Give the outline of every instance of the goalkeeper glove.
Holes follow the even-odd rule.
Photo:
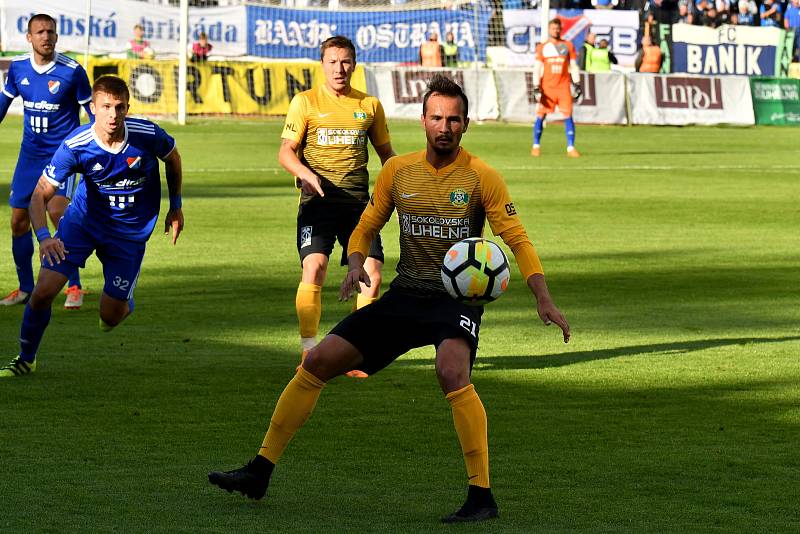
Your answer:
[[[582,95],[582,88],[580,84],[581,83],[573,83],[572,86],[572,94],[574,101],[575,101],[579,100]]]
[[[541,100],[542,92],[540,87],[538,86],[534,86],[533,91],[534,102],[540,102]]]

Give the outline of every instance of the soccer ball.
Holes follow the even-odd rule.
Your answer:
[[[482,238],[468,238],[454,244],[445,255],[441,271],[442,281],[449,294],[454,298],[466,304],[473,305],[483,305],[496,299],[504,292],[508,285],[510,274],[509,264],[506,256],[500,247],[493,242]]]

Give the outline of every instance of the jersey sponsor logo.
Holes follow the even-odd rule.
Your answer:
[[[401,198],[405,199],[409,199],[418,196],[419,193],[401,193]]]
[[[93,167],[90,169],[93,171],[101,171],[105,168],[99,163],[95,163]]]
[[[294,124],[292,123],[286,123],[284,127],[284,130],[294,132],[296,133],[296,128]]]
[[[304,248],[311,245],[312,235],[312,226],[305,226],[300,228],[300,248]]]
[[[54,80],[49,80],[48,83],[48,89],[51,94],[57,94],[59,90],[61,85],[60,81]]]
[[[119,209],[123,209],[127,206],[132,205],[135,201],[134,195],[108,195],[109,203],[110,207]]]
[[[128,157],[127,159],[127,163],[128,167],[132,169],[136,169],[140,168],[141,164],[141,157]]]
[[[402,213],[400,217],[402,233],[417,237],[431,237],[452,240],[461,240],[470,236],[470,223],[469,218],[464,218],[433,216],[424,216]]]
[[[458,207],[467,205],[469,199],[469,195],[465,190],[461,189],[457,189],[450,193],[450,203],[454,206]]]
[[[27,86],[31,85],[30,84],[30,83],[26,76],[20,83],[20,85]]]
[[[513,202],[511,203],[505,204],[505,208],[507,215],[511,216],[516,215],[517,215]]]
[[[317,128],[317,145],[322,146],[365,146],[367,137],[365,130],[355,129],[329,128]]]
[[[355,111],[352,116],[356,119],[362,120],[366,120],[367,116],[366,112],[360,111]]]
[[[58,111],[61,105],[57,103],[50,103],[44,100],[42,100],[38,102],[24,101],[23,104],[24,108],[31,110],[44,111]]]
[[[122,180],[118,181],[112,186],[105,187],[108,189],[112,187],[115,188],[121,188],[119,189],[134,187],[141,185],[146,179],[146,177],[139,177],[141,178],[132,179],[126,178]]]

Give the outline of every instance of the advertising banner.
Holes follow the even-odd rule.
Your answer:
[[[752,95],[756,124],[787,125],[793,125],[800,126],[800,79],[751,78]]]
[[[625,75],[617,72],[591,74],[583,72],[580,76],[584,95],[574,104],[573,117],[576,123],[610,124],[627,124],[625,85]],[[499,105],[500,119],[516,122],[532,122],[535,117],[535,103],[533,97],[533,71],[511,70],[495,70],[495,76]],[[547,116],[548,120],[562,120],[564,115],[557,111]]]
[[[426,10],[378,11],[360,11],[301,10],[249,5],[247,9],[248,55],[275,58],[304,58],[319,61],[319,46],[325,39],[338,34],[348,36],[355,43],[358,62],[365,63],[387,62],[418,62],[420,45],[427,40],[430,33],[436,32],[442,42],[447,32],[452,32],[459,47],[459,60],[471,62],[474,58],[474,46],[478,47],[480,60],[485,59],[485,51],[489,10],[480,10],[477,20],[473,10],[430,9]]]
[[[562,22],[562,38],[572,41],[577,53],[583,45],[586,34],[590,31],[596,35],[598,40],[605,39],[609,41],[609,47],[618,59],[621,66],[633,67],[638,49],[637,39],[639,28],[639,15],[637,11],[621,10],[551,10],[551,18],[559,18]],[[540,42],[540,10],[504,10],[503,15],[507,48],[511,51],[509,62],[509,66],[532,66],[536,44]]]
[[[698,76],[658,75],[643,73],[630,73],[629,78],[629,90],[632,124],[666,125],[713,124],[751,125],[755,124],[749,80],[745,77],[731,76],[710,77]]]
[[[30,45],[26,39],[28,19],[36,13],[47,13],[56,20],[59,37],[58,47],[60,51],[84,52],[86,33],[90,33],[90,54],[124,53],[128,42],[133,36],[133,25],[140,24],[144,29],[144,36],[156,54],[177,54],[179,42],[179,8],[149,4],[131,0],[92,0],[90,21],[86,20],[86,2],[66,2],[62,0],[37,0],[34,4],[28,0],[5,0],[2,4],[2,22],[0,38],[5,50],[29,51]],[[244,5],[233,7],[189,8],[190,43],[198,38],[200,32],[205,32],[213,48],[212,55],[239,56],[246,54],[246,11]]]
[[[463,89],[469,101],[469,118],[481,120],[491,120],[499,118],[497,94],[491,70],[455,69],[436,69],[410,68],[396,69],[378,66],[371,66],[366,69],[367,92],[379,98],[388,118],[420,119],[422,109],[422,99],[429,80],[437,73],[443,73],[458,83]]]
[[[683,24],[675,24],[671,28],[672,51],[672,72],[710,75],[787,76],[791,58],[791,33],[779,28],[724,25],[717,28],[712,28]]]
[[[201,64],[190,64],[188,71],[187,114],[235,114],[258,115],[286,115],[291,97],[298,93],[324,83],[325,79],[319,63],[210,62]],[[91,80],[103,74],[115,74],[126,80],[131,90],[131,113],[145,115],[177,114],[177,89],[178,61],[147,61],[107,60],[92,59],[90,63],[89,75]],[[360,90],[365,90],[364,68],[358,66],[352,77],[352,86]]]

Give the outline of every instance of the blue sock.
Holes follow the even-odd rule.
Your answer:
[[[564,120],[565,126],[565,130],[567,141],[567,147],[569,148],[574,147],[575,139],[575,125],[572,116]]]
[[[37,352],[44,332],[49,323],[51,315],[51,308],[37,311],[31,309],[30,304],[26,304],[23,316],[20,334],[20,357],[27,362],[32,362],[35,358]]]
[[[29,229],[27,233],[21,236],[12,236],[12,253],[16,267],[19,283],[19,289],[27,293],[31,293],[34,287],[34,278],[32,262],[34,253],[34,247],[32,233]]]
[[[534,125],[533,134],[533,145],[539,145],[540,141],[543,131],[543,125],[544,117],[537,117]]]
[[[79,272],[79,268],[76,266],[73,272],[71,272],[68,278],[68,282],[67,287],[78,286],[78,288],[81,288],[81,285]]]

